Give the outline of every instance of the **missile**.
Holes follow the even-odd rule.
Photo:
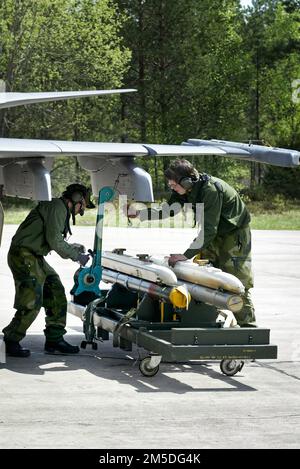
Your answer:
[[[166,286],[160,286],[155,283],[114,271],[104,268],[102,272],[102,280],[111,283],[117,283],[129,289],[136,291],[141,291],[148,294],[152,297],[163,300],[170,303],[175,307],[188,309],[191,297],[184,285]]]
[[[146,255],[139,255],[139,259],[133,257],[128,255],[118,254],[124,250],[119,249],[114,252],[104,252],[102,256],[102,264],[104,268],[102,274],[103,280],[112,283],[118,283],[130,289],[137,291],[142,291],[156,297],[170,302],[175,306],[180,307],[178,303],[186,305],[183,299],[179,300],[175,295],[180,296],[182,292],[178,293],[178,288],[182,286],[185,290],[184,296],[188,292],[192,298],[198,301],[235,312],[239,311],[243,307],[243,302],[239,294],[244,292],[244,288],[240,281],[233,276],[213,267],[201,266],[188,261],[184,262],[178,262],[175,266],[178,272],[183,272],[180,279],[177,278],[178,274],[174,272],[167,265],[167,258],[160,258],[150,257]],[[227,287],[227,292],[219,291],[218,288],[224,288]],[[166,265],[160,265],[154,262],[153,259],[163,263]],[[176,298],[172,300],[174,294]]]
[[[101,261],[103,267],[120,272],[155,283],[161,283],[166,285],[173,286],[177,284],[177,278],[175,273],[167,266],[157,265],[149,261],[143,256],[139,259],[133,257],[128,255],[115,253],[116,252],[103,252]],[[115,250],[119,252],[123,250]]]
[[[169,267],[176,275],[178,279],[182,280],[214,289],[223,289],[233,293],[242,294],[244,293],[245,289],[240,280],[234,276],[210,265],[200,265],[192,261],[188,260],[186,261],[180,261],[176,263],[174,267]],[[149,260],[158,265],[168,267],[168,257],[162,257],[150,256]]]
[[[186,282],[181,285],[163,287],[155,283],[140,279],[105,268],[102,272],[102,280],[111,283],[117,283],[131,290],[147,293],[151,296],[173,304],[173,306],[180,308],[187,308],[191,297],[197,301],[209,304],[221,309],[229,310],[233,312],[237,312],[241,310],[243,306],[243,302],[240,296],[222,292],[217,290]]]
[[[209,304],[221,309],[229,310],[233,312],[237,312],[241,310],[243,306],[243,302],[242,298],[238,295],[219,291],[219,290],[206,287],[188,282],[185,281],[184,285],[185,285],[187,289],[191,296],[194,300]]]

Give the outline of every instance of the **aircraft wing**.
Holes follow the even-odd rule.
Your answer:
[[[90,172],[93,191],[96,196],[100,188],[106,185],[115,186],[120,194],[125,194],[130,198],[141,201],[153,201],[153,196],[151,176],[134,162],[135,157],[167,156],[172,157],[181,157],[207,155],[230,157],[282,166],[292,167],[299,166],[300,160],[300,152],[293,150],[267,147],[259,145],[247,144],[217,140],[210,140],[190,139],[180,145],[170,145],[131,143],[80,142],[70,141],[21,139],[2,139],[0,141],[0,188],[4,194],[39,200],[51,200],[51,186],[50,173],[54,158],[58,156],[76,156],[80,166]],[[100,90],[26,93],[0,93],[0,108],[4,108],[47,101],[132,92],[136,89],[120,89],[118,90]]]
[[[209,155],[216,154],[226,156],[226,151],[208,145],[196,146],[145,144],[134,143],[94,142],[65,141],[53,140],[22,139],[0,138],[0,165],[2,158],[25,158],[40,157],[44,156],[53,157],[60,155],[69,156],[93,156],[101,158],[106,157],[122,157],[130,156],[135,157],[159,155],[160,156],[170,156]]]
[[[176,157],[180,156],[215,155],[265,163],[280,166],[291,167],[300,165],[300,152],[293,150],[266,146],[224,141],[191,139],[180,145],[146,144],[135,143],[93,142],[64,141],[56,140],[18,139],[0,138],[0,166],[2,158],[25,158],[40,157],[44,156],[53,157],[60,155],[82,157],[80,156],[108,157],[117,158],[129,156],[133,157],[164,156]]]
[[[135,157],[142,157],[146,158],[154,155],[165,156],[178,156],[185,157],[193,155],[210,155],[214,154],[225,155],[224,149],[215,149],[210,146],[158,145],[131,143],[122,143],[86,142],[47,140],[21,139],[0,138],[0,184],[4,189],[4,194],[14,196],[43,200],[49,200],[51,196],[51,189],[50,172],[55,156],[76,156],[81,167],[90,172],[93,190],[94,194],[98,194],[99,189],[104,185],[115,186],[118,180],[118,191],[122,194],[126,194],[131,198],[141,201],[153,201],[152,181],[150,175],[134,163]]]
[[[251,142],[247,143],[242,143],[219,140],[212,140],[190,139],[182,145],[191,146],[206,147],[210,146],[216,150],[223,150],[224,152],[223,156],[225,156],[242,160],[251,161],[285,167],[295,167],[300,166],[300,152],[292,149],[285,149],[253,144]],[[212,153],[217,155],[220,153]]]
[[[90,156],[101,157],[144,156],[149,155],[147,150],[142,144],[91,142],[64,141],[48,140],[0,138],[0,166],[2,158],[28,158],[45,157],[68,156]]]
[[[135,89],[114,89],[112,90],[98,90],[76,91],[50,92],[37,92],[29,93],[7,92],[0,92],[0,108],[7,108],[36,103],[51,101],[56,101],[60,100],[71,99],[104,95],[126,93],[138,91]]]
[[[105,185],[117,186],[119,193],[126,194],[131,198],[142,201],[153,201],[152,183],[150,175],[134,163],[134,157],[146,157],[155,155],[180,156],[211,154],[226,154],[222,149],[213,149],[209,146],[195,147],[176,145],[149,145],[125,143],[81,142],[48,140],[18,139],[2,139],[0,141],[0,189],[3,194],[39,200],[51,200],[51,184],[50,173],[54,158],[58,156],[76,156],[80,165],[90,172],[92,185],[94,194],[98,194],[99,188]],[[66,99],[134,92],[136,89],[118,89],[114,90],[100,90],[21,93],[8,92],[0,93],[0,109],[36,103]]]
[[[191,139],[181,145],[161,145],[157,144],[85,142],[49,140],[17,139],[1,138],[0,143],[0,183],[3,187],[6,195],[16,196],[41,200],[49,200],[51,196],[51,189],[50,172],[54,157],[61,156],[76,156],[81,167],[90,172],[92,185],[94,194],[98,194],[99,189],[104,185],[118,186],[118,190],[121,194],[125,194],[130,198],[141,201],[153,201],[152,181],[150,175],[134,162],[135,157],[167,156],[174,157],[182,157],[206,155],[212,155],[230,157],[246,160],[291,167],[299,166],[300,153],[293,150],[274,148],[257,145],[223,141]]]

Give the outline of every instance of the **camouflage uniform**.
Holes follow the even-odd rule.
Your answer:
[[[61,257],[77,260],[82,249],[80,245],[68,244],[64,239],[69,226],[70,212],[65,202],[61,199],[54,199],[49,202],[40,202],[36,208],[32,210],[18,229],[12,241],[8,256],[8,264],[14,277],[16,293],[14,306],[17,310],[14,317],[9,325],[3,329],[5,339],[11,341],[18,342],[25,336],[28,329],[38,314],[41,307],[45,307],[46,315],[46,327],[44,331],[47,341],[57,342],[65,333],[67,305],[67,301],[64,288],[57,273],[45,260],[43,256],[47,255],[51,250],[55,250]]]
[[[242,296],[244,304],[243,308],[239,313],[234,313],[239,325],[255,326],[255,317],[254,308],[249,290],[253,285],[253,276],[251,266],[251,236],[250,227],[246,226],[226,235],[220,236],[216,236],[206,249],[201,249],[201,257],[210,260],[214,266],[237,277],[241,281],[245,288],[245,292]]]
[[[245,288],[245,292],[243,296],[244,306],[240,312],[235,314],[238,324],[244,326],[255,326],[255,314],[249,291],[253,286],[253,277],[251,267],[251,234],[249,226],[250,220],[250,214],[235,189],[219,178],[202,174],[197,182],[195,182],[191,190],[182,195],[173,191],[168,203],[169,206],[179,203],[182,207],[185,203],[191,204],[195,212],[197,203],[202,203],[204,207],[204,237],[202,241],[202,232],[184,253],[188,259],[200,254],[202,258],[209,259],[214,266],[234,275],[242,282]],[[148,209],[148,214],[142,213],[140,219],[151,218],[152,211]],[[159,211],[159,218],[163,218],[163,211]]]

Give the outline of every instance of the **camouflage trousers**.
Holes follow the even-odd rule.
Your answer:
[[[249,289],[253,287],[253,275],[251,265],[251,235],[250,226],[238,229],[231,233],[223,236],[217,236],[209,246],[201,251],[201,257],[210,260],[213,265],[218,268],[237,277],[241,281],[245,288],[245,292],[242,296],[244,305],[241,311],[234,314],[239,325],[242,326],[256,326],[255,321],[256,321],[254,309]]]
[[[46,317],[46,325],[44,332],[48,341],[58,341],[66,332],[65,328],[66,324],[67,301],[64,288],[57,273],[45,260],[42,256],[37,256],[32,253],[26,248],[11,248],[8,254],[8,264],[13,274],[15,285],[15,299],[14,306],[17,310],[14,317],[8,326],[3,329],[5,339],[13,341],[19,341],[24,338],[27,330],[35,319],[40,311],[41,307],[45,307]]]

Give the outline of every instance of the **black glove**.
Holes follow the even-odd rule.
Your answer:
[[[171,254],[168,260],[168,262],[169,266],[174,267],[177,262],[180,261],[184,261],[188,260],[187,257],[181,254]]]
[[[83,253],[85,252],[85,248],[84,245],[78,244],[79,243],[74,243],[72,244],[71,245],[71,246],[76,248],[77,250],[78,248],[79,253]]]
[[[89,259],[90,255],[88,254],[86,254],[80,253],[77,260],[80,264],[81,266],[85,266]]]

